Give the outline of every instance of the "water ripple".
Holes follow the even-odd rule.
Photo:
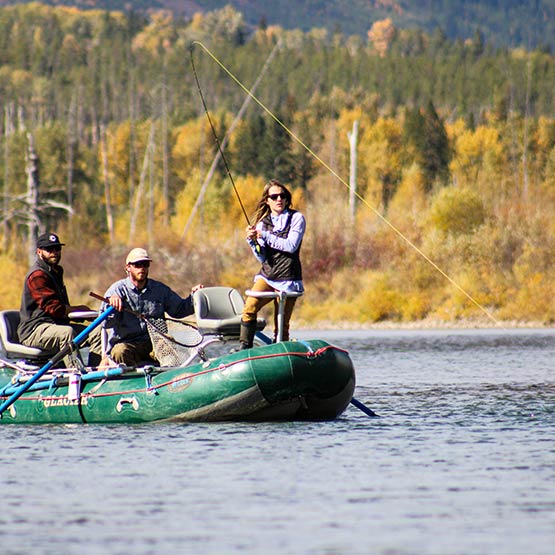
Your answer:
[[[196,555],[260,553],[271,555],[367,555],[484,555],[492,553],[520,555],[533,549],[534,555],[550,555],[555,538],[555,381],[552,365],[555,335],[551,330],[509,332],[468,330],[416,332],[326,332],[330,341],[349,349],[357,369],[356,398],[381,415],[372,419],[352,405],[334,422],[175,424],[124,426],[0,426],[0,436],[5,446],[0,462],[4,510],[0,516],[0,543],[4,555],[70,555],[178,553]]]

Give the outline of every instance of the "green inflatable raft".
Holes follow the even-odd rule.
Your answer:
[[[322,340],[288,341],[231,353],[185,367],[165,368],[150,366],[133,369],[116,367],[104,370],[90,369],[85,373],[59,371],[45,374],[33,384],[2,413],[0,424],[91,423],[135,423],[159,421],[185,421],[198,422],[238,420],[247,421],[286,420],[331,420],[341,414],[352,400],[355,384],[355,374],[352,362],[347,352]],[[5,402],[30,377],[12,367],[4,366],[0,371],[0,402]]]
[[[330,420],[341,414],[350,402],[372,417],[375,413],[353,398],[356,372],[347,351],[322,340],[272,342],[262,331],[266,322],[260,318],[255,348],[237,351],[243,300],[241,294],[233,288],[217,286],[200,289],[194,293],[195,325],[183,322],[179,329],[151,335],[160,366],[85,368],[78,358],[66,368],[68,357],[78,351],[90,331],[104,322],[113,308],[90,314],[94,321],[66,347],[48,360],[40,350],[20,345],[17,335],[19,310],[0,310],[0,424],[93,423],[136,423],[162,421],[207,422],[211,421]],[[176,337],[185,335],[184,328],[196,338],[184,350],[176,348]],[[280,294],[280,312],[284,299]],[[150,334],[152,326],[147,322]]]

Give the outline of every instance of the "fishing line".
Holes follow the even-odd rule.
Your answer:
[[[246,220],[248,225],[251,226],[251,224],[248,216],[236,186],[222,148],[218,137],[212,122],[204,97],[200,84],[194,62],[193,52],[194,44],[197,43],[203,45],[195,40],[190,47],[190,60],[197,87],[205,112],[221,158],[225,166],[227,174],[230,180]]]
[[[316,160],[346,187],[351,192],[351,188],[347,182],[340,176],[290,129],[261,101],[205,46],[201,41],[193,41],[190,49],[192,61],[193,57],[192,53],[194,45],[199,45],[242,90],[247,94],[278,124],[300,145]],[[498,325],[502,324],[489,312],[471,295],[456,282],[445,272],[427,255],[374,207],[367,202],[358,192],[354,191],[356,198],[369,209],[384,223],[414,250],[448,281],[491,320]]]

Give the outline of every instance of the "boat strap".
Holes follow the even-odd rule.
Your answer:
[[[107,382],[107,378],[102,378],[89,392],[88,390],[87,395],[91,395],[95,393]]]
[[[158,395],[159,394],[157,390],[152,385],[152,367],[144,367],[143,371],[145,378],[145,386],[147,391],[156,395]]]

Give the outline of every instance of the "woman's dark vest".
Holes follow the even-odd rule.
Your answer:
[[[69,305],[68,295],[63,280],[63,268],[58,265],[58,272],[53,272],[48,264],[38,258],[35,264],[26,276],[22,297],[22,301],[20,311],[20,323],[18,327],[18,335],[20,341],[28,337],[39,324],[46,323],[65,324],[69,322],[67,318],[61,319],[55,319],[47,313],[41,309],[31,295],[27,282],[30,275],[37,270],[44,272],[49,278],[58,297],[63,304]]]
[[[261,274],[268,279],[274,281],[302,280],[302,269],[300,259],[301,242],[298,249],[292,253],[281,251],[266,245],[266,260],[262,265]],[[282,238],[286,238],[290,232],[292,217],[296,210],[290,210],[285,227],[282,231],[276,232],[273,231],[273,225],[270,214],[262,220],[266,229],[276,236]]]

